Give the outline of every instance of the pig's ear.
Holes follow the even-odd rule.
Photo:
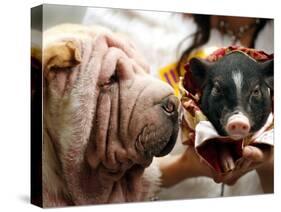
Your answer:
[[[189,63],[190,63],[190,68],[192,76],[192,77],[195,81],[197,85],[201,88],[203,87],[206,81],[207,77],[208,70],[211,68],[212,64],[204,60],[196,58],[192,58]]]
[[[268,61],[267,61],[261,64],[261,71],[265,79],[265,81],[268,87],[269,87],[272,91],[274,86],[273,83],[273,71],[274,61],[273,59]]]

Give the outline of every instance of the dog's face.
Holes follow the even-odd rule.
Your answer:
[[[91,199],[91,191],[95,189],[92,180],[97,180],[97,175],[103,176],[99,179],[106,181],[115,181],[122,177],[128,170],[138,167],[146,167],[151,163],[153,156],[162,156],[168,154],[174,146],[178,130],[178,100],[173,94],[172,88],[166,84],[148,75],[144,65],[129,58],[117,48],[105,46],[104,37],[96,38],[94,43],[87,44],[88,37],[83,38],[84,43],[76,41],[82,38],[80,34],[71,41],[52,42],[45,47],[44,54],[44,122],[47,135],[54,145],[62,170],[61,175],[65,177],[67,186],[70,190],[70,195],[79,202],[83,204],[84,199]]]

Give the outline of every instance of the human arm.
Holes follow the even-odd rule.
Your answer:
[[[183,154],[170,156],[159,160],[160,165],[160,169],[162,173],[162,178],[161,176],[162,183],[161,187],[169,187],[174,185],[186,179],[195,177],[204,176],[208,177],[213,178],[216,183],[224,183],[228,185],[234,185],[239,178],[250,171],[254,169],[257,171],[264,193],[273,193],[273,147],[260,147],[248,146],[243,149],[243,157],[239,161],[235,168],[230,172],[225,175],[221,175],[211,170],[207,165],[196,153],[193,147],[187,147]]]

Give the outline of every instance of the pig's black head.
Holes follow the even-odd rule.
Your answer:
[[[195,58],[191,59],[190,66],[192,78],[202,90],[202,96],[200,102],[200,106],[203,112],[214,126],[220,135],[229,135],[235,139],[241,139],[249,134],[257,131],[264,125],[272,108],[271,92],[273,92],[273,60],[261,63],[262,62],[257,62],[243,53],[237,51],[229,54],[220,59],[216,62],[211,63]]]

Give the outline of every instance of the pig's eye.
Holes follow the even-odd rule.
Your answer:
[[[214,96],[218,96],[223,95],[222,89],[221,88],[218,83],[215,83],[213,88],[211,92],[212,95]]]
[[[252,92],[252,96],[256,98],[259,98],[261,96],[261,92],[259,86],[255,87],[255,88]]]

